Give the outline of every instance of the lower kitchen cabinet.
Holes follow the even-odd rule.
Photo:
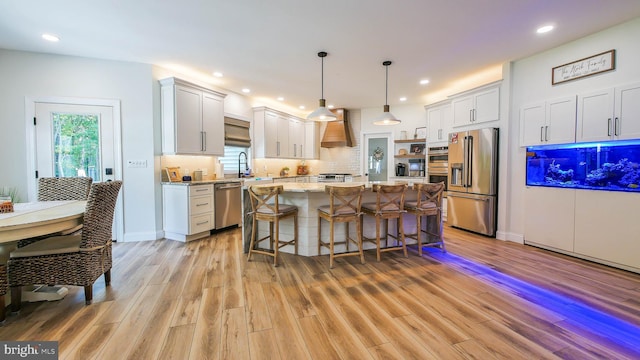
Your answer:
[[[215,228],[214,215],[214,192],[213,184],[194,185],[176,184],[163,184],[163,218],[165,238],[180,241],[189,241],[204,237],[209,236],[211,230]]]
[[[524,243],[624,269],[640,273],[640,242],[638,236],[640,232],[640,222],[637,215],[640,211],[640,194],[624,192],[583,190],[542,187],[526,187],[524,197],[525,202]]]
[[[540,187],[527,187],[525,190],[525,210],[524,231],[525,243],[570,252],[574,252],[574,224],[575,196],[576,190],[570,189],[563,189]]]
[[[640,223],[638,215],[640,211],[640,194],[623,192],[577,190],[576,196],[575,245],[575,252],[590,258],[601,259],[606,263],[611,265],[625,268],[632,267],[633,271],[640,272]]]

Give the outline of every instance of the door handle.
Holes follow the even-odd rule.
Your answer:
[[[548,126],[549,125],[545,126],[545,141],[548,141]]]
[[[205,132],[202,133],[204,134],[203,141],[203,151],[206,151],[207,147],[207,141],[206,143],[207,137],[207,133]]]
[[[615,117],[614,122],[614,134],[615,136],[619,136],[619,130],[618,132],[619,126],[619,118],[617,117]]]
[[[545,127],[541,126],[540,129],[540,140],[541,142],[544,141],[543,136],[543,128]]]
[[[610,136],[611,136],[611,120],[613,119],[609,118],[608,117],[608,122],[607,135]]]

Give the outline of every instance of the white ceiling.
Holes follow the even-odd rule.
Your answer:
[[[531,55],[640,16],[640,0],[329,0],[319,1],[297,0],[84,0],[2,0],[0,15],[0,48],[149,63],[181,70],[186,73],[200,73],[205,81],[236,92],[247,86],[256,98],[274,98],[283,95],[288,106],[305,105],[308,112],[317,107],[321,89],[320,74],[321,62],[316,52],[323,50],[329,53],[324,62],[324,93],[328,103],[347,108],[382,107],[385,101],[385,72],[382,60],[393,60],[389,70],[389,105],[400,105],[399,96],[407,96],[407,103],[427,104],[430,94],[446,92],[455,86],[457,80],[498,69],[502,63]],[[555,24],[555,30],[543,36],[535,34],[536,28],[546,24]],[[40,39],[42,33],[54,33],[62,39],[57,44]],[[221,79],[211,77],[213,70],[225,73]],[[417,83],[424,78],[431,80],[426,86]],[[577,59],[592,54],[575,54]]]

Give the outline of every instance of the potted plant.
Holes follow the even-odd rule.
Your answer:
[[[286,167],[286,166],[281,169],[280,176],[288,176],[289,172],[289,167]]]

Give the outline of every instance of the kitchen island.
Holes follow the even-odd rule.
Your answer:
[[[281,203],[298,206],[298,255],[307,256],[312,256],[328,254],[328,250],[323,248],[322,253],[318,255],[318,220],[317,207],[329,204],[329,196],[325,191],[325,185],[340,186],[355,186],[365,184],[362,203],[376,201],[376,193],[371,190],[373,183],[369,182],[355,182],[347,183],[342,182],[338,183],[291,183],[273,184],[283,186],[283,192],[280,196]],[[251,207],[248,192],[244,191],[243,207],[244,221],[243,231],[244,251],[246,254],[249,248],[251,232]],[[293,221],[286,220],[280,223],[280,239],[293,239]],[[375,219],[365,216],[363,223],[363,234],[369,237],[375,237]],[[404,215],[404,227],[406,233],[415,233],[415,216]],[[335,242],[344,241],[345,235],[344,226],[338,225],[335,230]],[[329,222],[322,221],[322,235],[324,239],[328,239],[329,233]],[[268,226],[258,223],[259,229],[258,238],[268,235]],[[409,186],[404,200],[411,200],[416,198],[416,192]],[[293,246],[286,246],[279,250],[288,253],[294,253]],[[395,235],[396,231],[395,222],[390,221],[389,232]],[[336,245],[336,253],[347,251],[343,245]],[[365,249],[376,248],[372,243],[365,243]],[[353,225],[349,228],[355,238],[355,229]],[[397,182],[384,182],[378,184],[397,184]],[[407,244],[416,243],[411,238]],[[357,250],[351,247],[350,251]],[[268,246],[266,241],[263,246]]]

